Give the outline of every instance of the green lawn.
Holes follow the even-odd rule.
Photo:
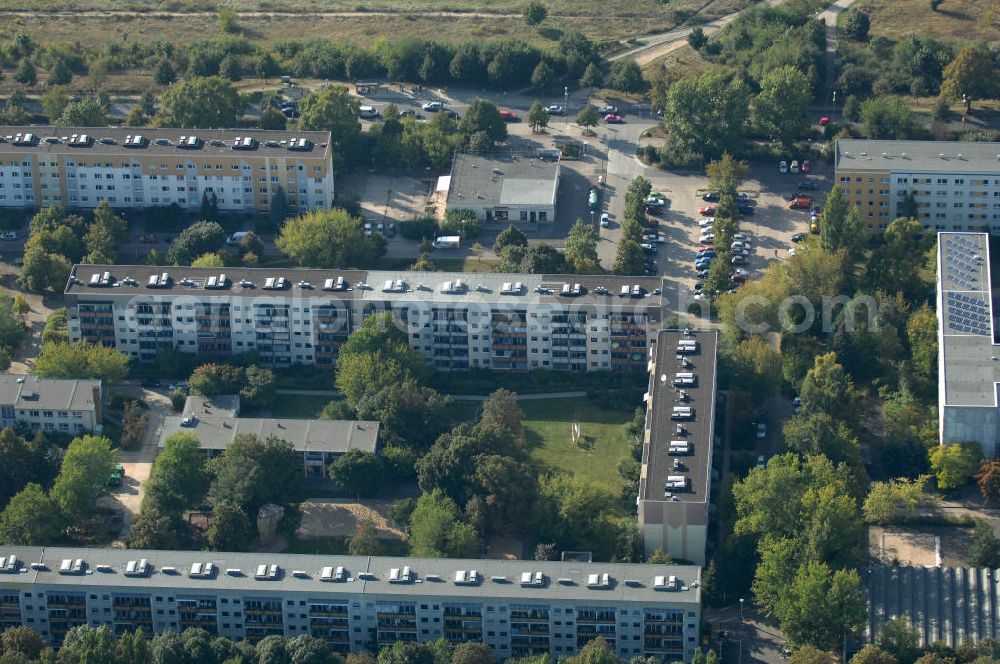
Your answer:
[[[317,419],[322,409],[334,398],[330,396],[315,396],[279,394],[271,409],[272,417]]]
[[[599,407],[586,398],[573,399],[550,399],[519,402],[525,414],[524,423],[531,459],[540,466],[559,469],[586,479],[608,489],[615,496],[624,482],[616,470],[618,459],[629,454],[629,448],[624,432],[624,426],[631,418],[631,411],[607,410]],[[572,441],[571,429],[574,418],[580,423],[582,446],[575,445]]]

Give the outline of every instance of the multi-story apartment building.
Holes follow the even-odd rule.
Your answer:
[[[675,559],[700,564],[705,562],[709,512],[709,499],[714,439],[717,348],[717,331],[664,330],[659,333],[654,349],[650,349],[650,374],[638,501],[639,524],[647,556],[661,549]]]
[[[0,127],[0,207],[41,207],[94,208],[104,199],[114,208],[142,208],[175,204],[186,209],[197,209],[205,196],[214,197],[220,209],[229,211],[266,211],[279,186],[285,191],[291,210],[328,209],[334,200],[334,181],[331,165],[329,132],[264,131],[249,129],[220,130],[194,129],[99,128],[34,126],[30,127]]]
[[[257,351],[263,363],[276,367],[297,364],[333,365],[346,336],[373,313],[388,311],[406,332],[411,346],[427,355],[435,369],[443,371],[478,367],[521,372],[538,368],[574,371],[644,371],[650,343],[661,323],[661,282],[659,278],[607,276],[349,271],[343,270],[214,268],[77,265],[66,287],[69,338],[113,346],[139,360],[150,360],[164,347],[221,356]]]
[[[100,380],[42,379],[34,375],[4,374],[0,377],[0,429],[21,424],[36,429],[74,434],[85,432],[101,433],[103,429],[102,385]]]
[[[598,563],[287,555],[283,554],[45,548],[0,546],[0,626],[26,625],[37,630],[53,645],[58,645],[68,630],[77,625],[107,626],[117,633],[142,628],[147,635],[197,626],[214,635],[255,642],[271,634],[290,636],[310,635],[324,640],[338,652],[374,650],[398,641],[428,642],[443,638],[455,643],[471,641],[486,643],[499,658],[547,654],[555,658],[572,655],[593,638],[601,635],[622,657],[651,656],[668,661],[690,661],[697,647],[700,613],[700,567],[688,565],[649,565]]]
[[[861,140],[838,140],[836,147],[835,182],[844,188],[847,200],[860,207],[869,231],[882,232],[892,220],[903,214],[903,205],[911,194],[915,201],[919,220],[926,228],[941,231],[981,231],[988,228],[991,234],[1000,230],[1000,143],[921,141]]]
[[[939,433],[941,443],[974,442],[980,444],[984,457],[995,458],[1000,448],[1000,408],[997,403],[1000,386],[1000,355],[993,317],[993,291],[991,281],[989,235],[984,233],[945,233],[938,233],[937,273]]]

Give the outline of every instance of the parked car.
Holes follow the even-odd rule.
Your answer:
[[[802,162],[801,169],[802,173],[809,173],[811,169],[811,164],[809,160],[805,160]]]
[[[706,202],[718,202],[719,198],[719,194],[715,192],[709,192],[702,195],[702,200]]]
[[[756,439],[762,440],[766,438],[766,423],[762,422],[758,422],[756,426]]]
[[[805,191],[813,190],[817,190],[818,186],[816,182],[809,180],[802,180],[804,181],[799,181],[797,185],[798,189]]]
[[[737,192],[737,200],[742,203],[755,204],[754,200],[749,193],[743,192]]]
[[[509,123],[518,122],[520,119],[518,115],[513,111],[504,109],[499,111],[500,116],[503,121]]]
[[[741,284],[745,282],[749,279],[746,275],[735,273],[731,275],[731,281],[734,283]]]
[[[747,257],[738,255],[732,257],[731,262],[732,265],[743,265],[747,264]]]
[[[565,109],[560,105],[551,105],[547,106],[545,110],[551,115],[562,115],[565,113]]]
[[[707,270],[700,270],[696,273],[699,278],[704,279],[708,277],[709,271]]]
[[[137,241],[141,243],[157,243],[157,235],[154,233],[145,233],[137,237]],[[11,239],[17,239],[16,238]]]
[[[824,127],[830,124],[830,118],[825,116],[820,118],[818,123],[819,125]]]
[[[435,102],[427,102],[422,105],[422,109],[426,112],[438,112],[443,110],[444,106],[442,102],[433,101]]]
[[[169,385],[168,388],[170,391],[177,390],[185,390],[185,391],[189,389],[189,384],[185,381],[179,381]]]
[[[812,206],[813,200],[811,197],[799,197],[789,203],[788,208],[791,209],[808,209]]]
[[[387,222],[385,229],[385,235],[390,238],[395,237],[396,233],[396,226],[395,222]]]
[[[604,119],[607,124],[619,124],[623,122],[623,120],[621,116],[614,113],[610,113],[605,115]]]
[[[661,197],[651,196],[645,200],[645,205],[652,207],[665,207],[666,203],[665,199]]]
[[[699,237],[699,244],[714,244],[715,240],[714,234],[705,234]]]
[[[610,105],[604,105],[597,110],[602,115],[615,114],[619,113],[617,107]]]
[[[16,240],[18,236],[16,231],[6,231],[0,234],[0,240],[9,241]]]
[[[605,228],[609,227],[610,223],[609,218],[609,213],[605,212],[601,214],[600,222],[600,226]]]
[[[750,242],[751,238],[748,234],[740,232],[733,235],[733,239],[736,241],[746,242]]]
[[[400,113],[400,117],[412,117],[416,119],[421,119],[424,117],[413,109],[403,109]]]
[[[790,239],[794,243],[799,243],[803,241],[807,237],[807,233],[800,232],[792,235]]]
[[[738,275],[747,278],[751,277],[750,276],[749,272],[742,268],[737,268],[735,269],[734,270],[734,275]]]
[[[799,171],[799,163],[797,160],[793,160],[790,165],[789,169],[791,173],[798,173]]]
[[[715,219],[714,217],[709,217],[698,221],[699,226],[703,228],[711,227],[714,223]]]
[[[449,109],[443,109],[443,113],[451,119],[456,121],[461,119],[461,116],[456,111]]]
[[[161,384],[159,380],[154,379],[150,378],[145,378],[140,381],[140,385],[143,387],[150,388],[160,387]]]
[[[743,241],[733,241],[731,244],[731,250],[745,249],[749,249],[749,245],[744,243]]]
[[[788,166],[786,161],[782,160],[779,164],[778,171],[779,169],[779,173],[787,173],[788,169]]]
[[[737,207],[737,213],[747,216],[753,216],[756,210],[754,206],[743,204],[739,204]]]
[[[653,253],[655,254],[658,250],[657,244],[646,241],[646,242],[641,243],[641,247],[645,252],[649,253]]]
[[[699,208],[699,213],[704,216],[714,216],[716,212],[716,206],[707,206]]]
[[[801,397],[795,396],[792,401],[793,407],[797,414],[801,408],[802,404]]]

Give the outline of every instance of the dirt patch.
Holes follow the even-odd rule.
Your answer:
[[[972,529],[967,527],[942,525],[944,526],[922,526],[906,527],[894,526],[880,527],[874,526],[869,529],[869,553],[871,558],[885,564],[895,564],[934,567],[934,566],[955,567],[962,567],[967,565],[972,536]]]
[[[360,503],[346,500],[328,499],[310,499],[303,502],[300,507],[301,515],[301,522],[295,537],[301,539],[313,539],[335,537],[347,537],[355,534],[358,523],[367,520],[374,524],[377,536],[381,539],[395,539],[406,540],[406,534],[390,525],[387,517],[392,501],[382,500],[367,500]]]

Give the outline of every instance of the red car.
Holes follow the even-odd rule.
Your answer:
[[[515,112],[508,110],[500,110],[500,116],[504,122],[519,122],[519,116]]]
[[[819,119],[819,125],[824,127],[830,124],[830,118],[825,116]]]
[[[611,124],[618,124],[622,123],[622,117],[619,115],[611,113],[606,115],[604,119],[606,123]]]
[[[699,208],[699,213],[704,216],[714,216],[716,211],[716,206],[707,206]]]
[[[811,165],[809,160],[805,160],[802,162],[801,169],[802,173],[809,173],[811,169]]]
[[[789,209],[808,209],[812,206],[813,200],[811,197],[799,197],[792,201],[788,205]]]

